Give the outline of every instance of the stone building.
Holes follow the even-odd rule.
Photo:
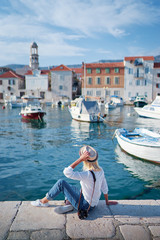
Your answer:
[[[125,81],[124,92],[125,92],[124,96],[124,100],[126,103],[128,102],[130,97],[138,96],[143,95],[141,96],[146,96],[148,101],[151,102],[153,99],[153,73],[154,61],[154,57],[152,56],[138,56],[136,57],[126,57],[124,58],[125,72]]]
[[[0,102],[4,102],[4,100],[6,97],[15,96],[20,98],[20,97],[24,95],[25,91],[25,81],[24,77],[15,73],[15,72],[11,70],[9,71],[4,73],[0,75]]]

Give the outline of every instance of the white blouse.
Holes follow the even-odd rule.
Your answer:
[[[92,174],[90,171],[82,171],[84,172],[73,171],[73,168],[69,166],[70,167],[65,168],[63,172],[66,177],[72,179],[81,181],[80,182],[81,186],[83,195],[86,201],[90,204],[92,194],[93,190],[94,182]],[[104,193],[102,194],[108,194],[108,187],[106,179],[104,175],[104,172],[102,168],[100,171],[94,171],[96,178],[95,188],[93,196],[91,205],[92,207],[97,206],[98,203],[102,192]]]

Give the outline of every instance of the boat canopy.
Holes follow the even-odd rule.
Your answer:
[[[95,101],[85,101],[84,99],[80,102],[78,103],[81,104],[80,107],[80,113],[83,114],[89,114],[87,113],[92,114],[96,114],[100,113],[100,110],[97,102]]]

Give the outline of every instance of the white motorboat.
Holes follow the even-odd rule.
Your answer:
[[[160,134],[157,133],[143,128],[136,128],[132,131],[127,131],[126,129],[122,128],[120,129],[116,129],[115,133],[118,143],[123,150],[128,153],[136,157],[160,164]]]
[[[114,103],[118,105],[116,106],[123,106],[124,104],[123,98],[119,96],[115,95],[111,95],[113,96],[110,96],[110,100]]]
[[[140,117],[144,117],[151,118],[160,119],[160,96],[156,96],[156,99],[150,104],[143,106],[145,107],[139,108],[137,107],[133,109],[138,113],[138,114]]]
[[[103,122],[104,120],[105,119],[101,116],[101,112],[98,105],[97,101],[85,101],[85,99],[81,98],[79,98],[79,101],[77,101],[75,106],[69,106],[69,108],[68,108],[71,115],[72,119],[79,121],[88,122]]]
[[[146,97],[142,96],[137,96],[134,102],[134,106],[137,107],[143,107],[148,104]]]
[[[27,106],[26,107],[21,109],[20,115],[21,115],[23,119],[32,120],[38,120],[43,121],[43,118],[46,113],[45,110],[44,112],[40,106],[33,105],[29,105]]]

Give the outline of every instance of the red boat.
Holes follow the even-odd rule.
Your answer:
[[[23,117],[21,118],[27,119],[38,120],[42,121],[45,114],[46,114],[45,110],[44,112],[40,106],[32,105],[28,105],[30,106],[27,106],[23,109],[21,110],[20,115]]]
[[[19,113],[22,117],[23,119],[34,120],[38,120],[43,121],[43,118],[46,113],[41,107],[39,101],[37,100],[41,98],[39,98],[34,96],[26,96],[26,95],[22,97],[24,103],[25,101],[26,103],[27,104],[25,108],[22,108],[20,113]]]

